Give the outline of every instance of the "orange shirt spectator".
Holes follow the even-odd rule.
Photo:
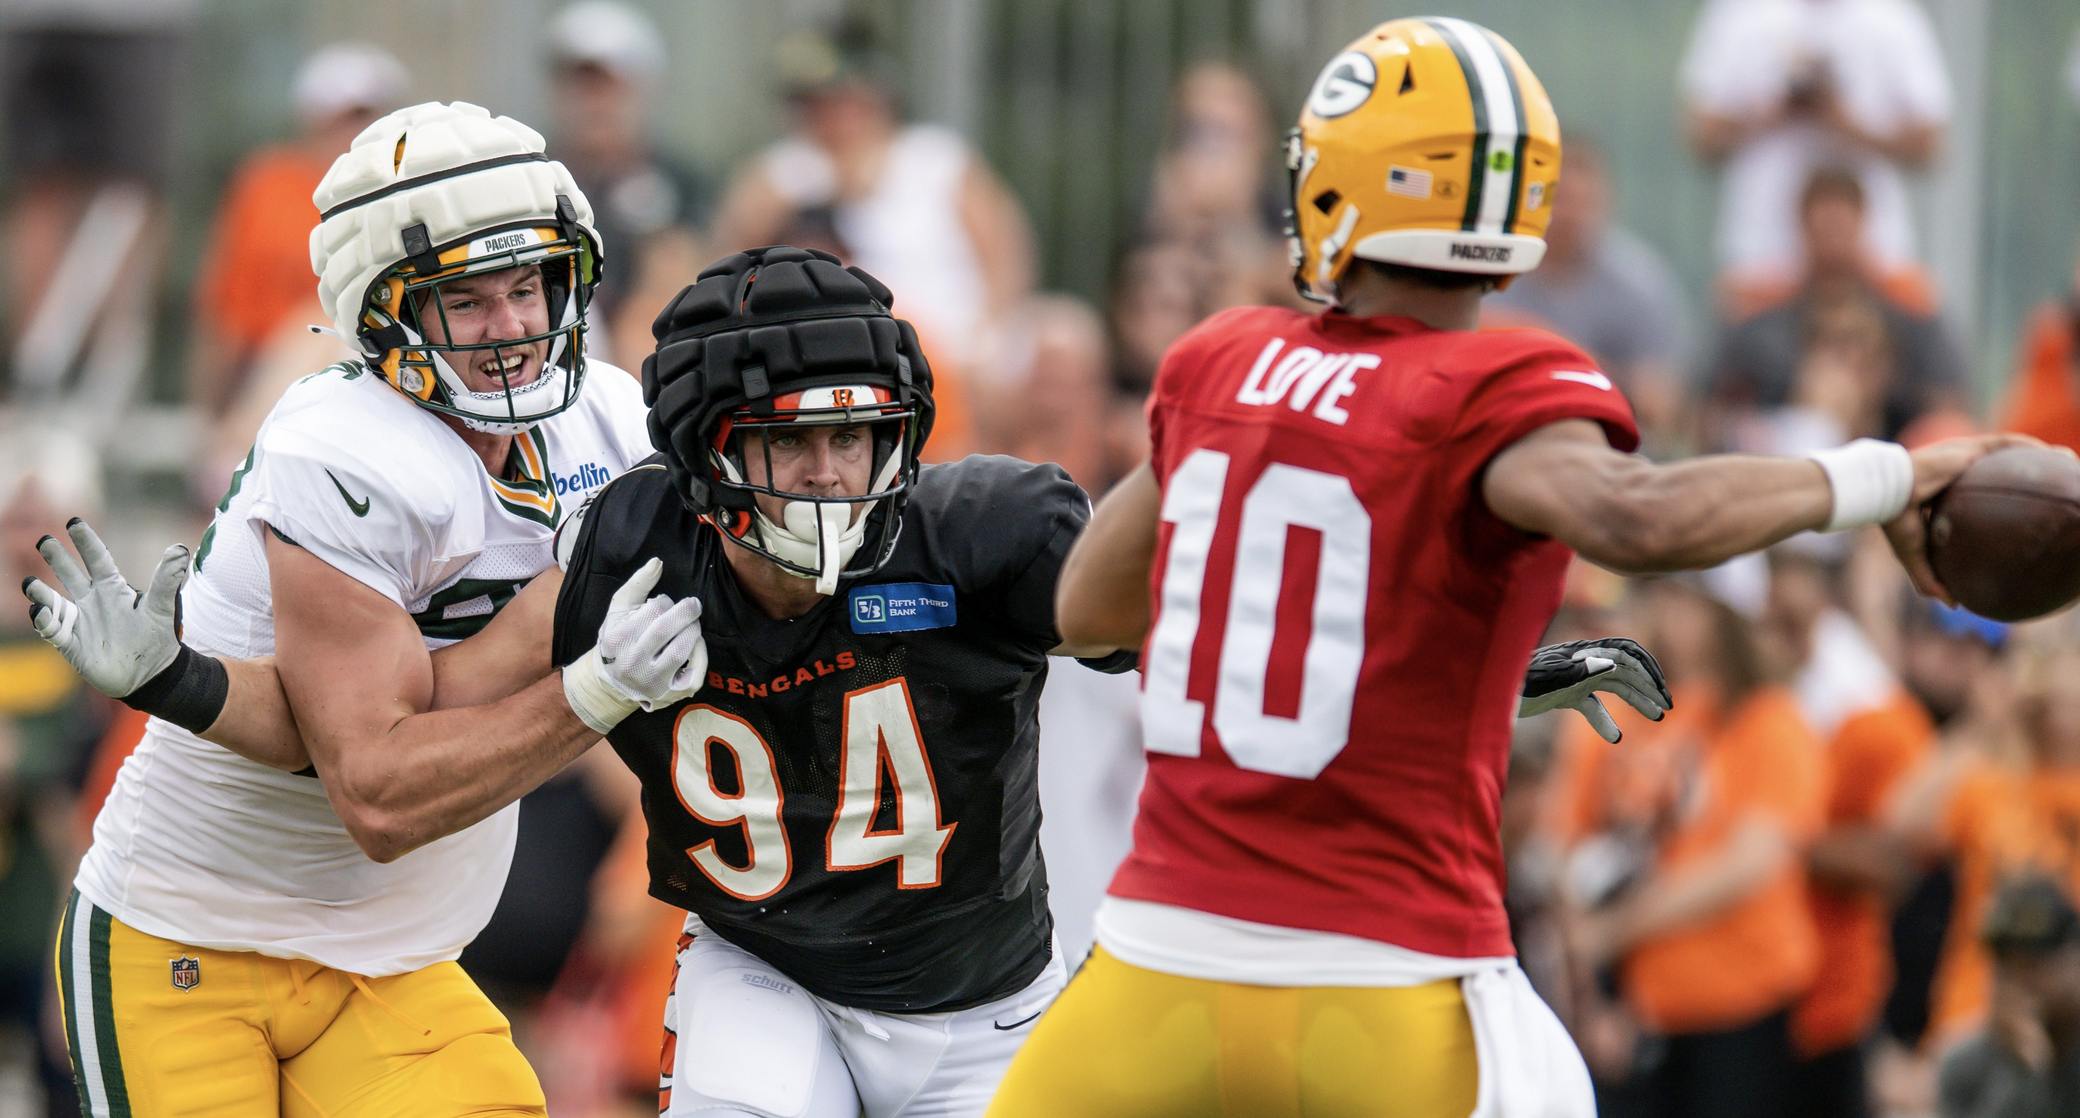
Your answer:
[[[1725,719],[1714,719],[1703,694],[1678,692],[1675,711],[1686,719],[1642,749],[1627,721],[1624,745],[1612,747],[1590,734],[1577,734],[1573,752],[1575,787],[1571,798],[1577,830],[1600,829],[1615,809],[1627,813],[1650,807],[1667,817],[1655,853],[1654,873],[1681,871],[1717,854],[1752,815],[1759,812],[1803,844],[1820,830],[1825,810],[1821,746],[1805,723],[1793,696],[1781,687],[1757,689]],[[1748,896],[1697,923],[1644,940],[1625,955],[1620,976],[1630,1008],[1650,1027],[1663,1033],[1699,1033],[1739,1027],[1792,1004],[1812,983],[1819,963],[1819,942],[1807,907],[1803,864],[1793,860]],[[1676,779],[1657,793],[1648,788],[1656,771]]]
[[[1930,1034],[1938,1043],[1961,1036],[1982,1020],[1988,1007],[1992,965],[1978,934],[1989,901],[2003,880],[2020,869],[2033,868],[2047,872],[2080,893],[2080,772],[2070,768],[2037,767],[2022,773],[1987,762],[1963,779],[1951,797],[1941,827],[1953,855],[1957,878],[1957,895],[1932,998]]]
[[[211,240],[193,294],[194,351],[190,363],[190,397],[210,415],[221,414],[241,388],[249,367],[289,315],[309,308],[308,323],[325,321],[316,303],[316,279],[310,267],[309,236],[319,216],[311,197],[326,171],[364,127],[403,102],[410,76],[395,56],[367,42],[340,42],[318,49],[299,67],[291,92],[300,132],[294,141],[252,152],[239,165],[218,208]]]
[[[1793,1014],[1792,1035],[1800,1051],[1809,1057],[1861,1042],[1877,1018],[1890,991],[1893,978],[1888,907],[1885,898],[1867,890],[1843,890],[1814,881],[1808,897],[1819,939],[1821,964],[1815,983]],[[1830,828],[1876,826],[1892,793],[1931,751],[1935,728],[1924,707],[1902,690],[1883,705],[1860,712],[1843,721],[1828,749],[1826,821]]]
[[[310,265],[309,236],[319,216],[311,197],[332,161],[297,145],[265,148],[249,156],[235,173],[218,214],[214,237],[197,284],[197,311],[207,316],[228,345],[244,358],[259,350],[287,312],[314,298],[317,282]]]
[[[2076,359],[2076,334],[2080,334],[2080,299],[2038,309],[2031,321],[2023,350],[2023,356],[2004,405],[2002,425],[2005,429],[2031,435],[2049,443],[2080,449],[2080,359]]]

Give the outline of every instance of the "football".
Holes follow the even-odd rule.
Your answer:
[[[2058,610],[2080,596],[2080,460],[2060,449],[2018,447],[1996,451],[1978,460],[1932,502],[1928,531],[1928,554],[1936,575],[1962,606],[1982,616],[2004,622],[2027,620]]]

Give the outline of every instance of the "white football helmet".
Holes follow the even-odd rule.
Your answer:
[[[562,163],[547,158],[543,136],[523,124],[464,102],[413,105],[377,120],[336,160],[313,196],[322,218],[310,237],[320,298],[340,332],[391,385],[429,409],[459,418],[474,431],[517,435],[576,402],[584,372],[585,313],[600,276],[600,248],[589,204]],[[455,278],[530,265],[540,267],[551,317],[548,331],[523,338],[475,344],[433,344],[421,318],[422,311],[444,315],[437,289]],[[532,383],[486,392],[472,391],[444,355],[463,350],[492,350],[548,341],[542,372]]]

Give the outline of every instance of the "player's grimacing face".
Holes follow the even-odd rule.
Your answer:
[[[743,447],[745,478],[753,486],[766,486],[784,493],[826,497],[866,495],[873,463],[873,435],[867,424],[842,426],[797,426],[745,433]],[[775,522],[783,522],[784,499],[760,493],[756,498],[762,511]],[[855,518],[866,506],[862,504],[854,506]]]
[[[527,265],[448,280],[420,305],[420,316],[427,340],[436,344],[471,345],[540,335],[549,331],[549,306],[539,265]],[[483,393],[524,386],[539,378],[548,354],[548,339],[501,349],[448,351],[444,357],[471,391]]]

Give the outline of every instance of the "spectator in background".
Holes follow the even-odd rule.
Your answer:
[[[61,904],[83,847],[69,814],[85,775],[88,755],[110,711],[26,624],[26,616],[0,615],[0,1035],[17,1030],[26,1035],[49,1116],[80,1114],[62,1030],[53,1030],[51,945]],[[47,534],[58,534],[71,516],[98,516],[100,505],[99,462],[90,445],[57,429],[0,431],[0,575],[14,583],[45,568],[34,544]]]
[[[1645,643],[1659,656],[1677,702],[1663,724],[1621,719],[1627,738],[1621,748],[1576,731],[1563,810],[1573,841],[1568,864],[1569,893],[1579,910],[1569,936],[1581,974],[1577,1036],[1599,1079],[1599,1109],[1606,1116],[1784,1115],[1791,1106],[1794,1060],[1789,1028],[1791,1011],[1813,982],[1820,949],[1807,907],[1802,850],[1819,830],[1823,813],[1821,748],[1790,691],[1776,683],[1755,624],[1718,594],[1760,610],[1761,588],[1738,585],[1753,570],[1731,565],[1700,580],[1663,579],[1644,588]],[[1623,1008],[1603,1001],[1606,969],[1613,968]],[[1611,850],[1647,851],[1612,858]]]
[[[1285,255],[1282,214],[1287,201],[1271,172],[1274,135],[1262,92],[1248,76],[1229,64],[1209,62],[1192,66],[1179,80],[1164,141],[1151,173],[1150,198],[1140,234],[1142,242],[1182,246],[1193,255],[1202,317],[1233,306],[1294,301],[1290,265]]]
[[[1227,63],[1207,62],[1191,66],[1179,80],[1163,145],[1151,173],[1150,195],[1142,233],[1145,239],[1198,243],[1235,230],[1274,244],[1282,234],[1282,212],[1286,203],[1268,173],[1275,139],[1261,89],[1245,74]]]
[[[1939,411],[1963,411],[1968,387],[1962,361],[1938,321],[1893,302],[1870,283],[1859,241],[1865,197],[1859,178],[1838,168],[1821,168],[1806,182],[1799,206],[1806,261],[1805,278],[1791,299],[1728,328],[1722,335],[1707,386],[1707,437],[1713,442],[1755,452],[1799,453],[1815,444],[1786,445],[1784,433],[1744,433],[1740,428],[1758,418],[1765,428],[1780,427],[1776,413],[1796,407],[1805,420],[1819,418],[1833,427],[1832,445],[1865,435],[1897,440],[1914,422]]]
[[[311,199],[322,177],[355,136],[382,115],[401,105],[411,83],[404,67],[389,51],[365,42],[341,42],[319,49],[302,64],[293,81],[292,98],[299,133],[294,140],[253,151],[239,163],[221,198],[192,298],[192,348],[188,373],[189,401],[213,417],[230,409],[263,350],[285,329],[302,334],[304,324],[330,320],[317,301],[317,282],[310,263],[310,235],[320,216]],[[270,409],[278,391],[264,401]]]
[[[2004,657],[1975,674],[1962,712],[1946,724],[1942,752],[1903,792],[1893,812],[1895,828],[1952,860],[1956,883],[1948,934],[1933,989],[1928,1046],[1939,1051],[1984,1022],[1991,990],[1991,962],[1976,934],[2001,883],[2021,872],[2047,873],[2069,890],[2080,883],[2080,648],[2068,622],[2059,619],[2022,630]]]
[[[875,75],[869,30],[863,24],[848,24],[837,39],[805,31],[783,40],[777,61],[791,113],[791,133],[740,168],[714,217],[713,247],[718,254],[776,242],[775,235],[798,211],[828,206],[853,262],[885,282],[897,298],[898,313],[915,324],[938,373],[954,374],[969,363],[981,325],[1031,291],[1036,263],[1024,210],[988,166],[957,133],[938,125],[901,123],[891,90]]]
[[[2080,449],[2080,262],[2076,262],[2070,288],[2061,298],[2044,303],[2033,315],[2021,348],[2020,366],[2012,379],[2002,411],[2002,425],[2005,429],[2028,434],[2050,443]]]
[[[2006,883],[1994,898],[1978,935],[1993,961],[1993,1012],[1987,1028],[1952,1051],[1943,1061],[1939,1093],[1941,1118],[2057,1118],[2080,1111],[2080,917],[2057,880],[2028,874]]]
[[[1611,183],[1603,154],[1593,141],[1569,136],[1562,187],[1555,193],[1542,264],[1483,302],[1483,325],[1509,325],[1514,317],[1558,333],[1590,353],[1635,406],[1648,451],[1661,455],[1684,449],[1683,415],[1687,325],[1680,284],[1662,257],[1642,239],[1609,221]]]
[[[1033,462],[1056,462],[1088,492],[1099,496],[1138,462],[1137,446],[1120,447],[1111,439],[1108,425],[1112,399],[1108,350],[1102,320],[1086,303],[1066,295],[1038,295],[1021,301],[993,323],[985,338],[970,386],[978,452],[1008,454]]]
[[[0,100],[4,100],[8,176],[6,305],[15,387],[23,395],[56,393],[96,330],[148,330],[158,283],[161,236],[160,200],[168,170],[172,113],[187,34],[201,5],[198,0],[8,0],[0,5]],[[83,254],[122,255],[125,267],[98,270]],[[62,277],[83,281],[47,300],[51,283]],[[126,400],[96,399],[102,411],[118,410]]]
[[[1152,384],[1155,368],[1168,345],[1204,318],[1230,307],[1268,303],[1298,305],[1282,235],[1285,198],[1271,173],[1272,126],[1261,92],[1243,72],[1220,62],[1191,67],[1179,82],[1163,143],[1153,168],[1149,199],[1136,242],[1121,259],[1113,284],[1111,316],[1118,348],[1115,376],[1121,390],[1139,400]]]
[[[1168,346],[1211,313],[1210,301],[1202,297],[1198,260],[1189,248],[1181,243],[1156,241],[1137,246],[1122,257],[1112,284],[1111,319],[1116,342],[1115,380],[1120,390],[1136,398],[1144,397],[1152,386],[1157,368]]]
[[[321,178],[358,133],[403,102],[410,76],[394,55],[370,43],[343,41],[317,50],[300,67],[290,89],[299,132],[294,140],[258,149],[241,161],[224,193],[191,298],[188,394],[210,425],[190,478],[191,496],[197,509],[217,504],[283,390],[312,370],[356,355],[335,336],[313,334],[306,326],[331,319],[319,303],[310,260],[310,235],[320,216],[311,198]]]
[[[1782,544],[1771,552],[1770,622],[1794,668],[1793,687],[1806,722],[1825,745],[1826,827],[1806,852],[1809,901],[1821,948],[1817,980],[1792,1014],[1792,1040],[1800,1058],[1794,1114],[1822,1118],[1858,1118],[1871,1112],[1863,1046],[1877,1023],[1892,984],[1890,906],[1913,876],[1909,846],[1884,825],[1884,812],[1894,791],[1924,760],[1934,745],[1931,717],[1902,685],[1838,602],[1837,569],[1813,549]]]
[[[644,12],[619,0],[581,0],[562,9],[549,24],[546,40],[550,69],[550,100],[556,112],[554,149],[588,199],[593,201],[602,249],[609,262],[592,302],[593,345],[603,345],[609,359],[633,371],[653,347],[649,326],[659,311],[699,270],[709,255],[692,230],[705,218],[707,199],[699,180],[660,156],[650,133],[650,116],[667,59],[658,28]]]
[[[1870,201],[1858,240],[1885,274],[1915,271],[1916,246],[1903,172],[1926,166],[1939,144],[1951,111],[1951,89],[1929,16],[1911,0],[1711,0],[1698,15],[1683,62],[1681,84],[1694,145],[1707,160],[1723,165],[1716,255],[1737,310],[1747,296],[1796,276],[1799,267],[1798,204],[1801,190],[1816,168],[1847,166]]]

